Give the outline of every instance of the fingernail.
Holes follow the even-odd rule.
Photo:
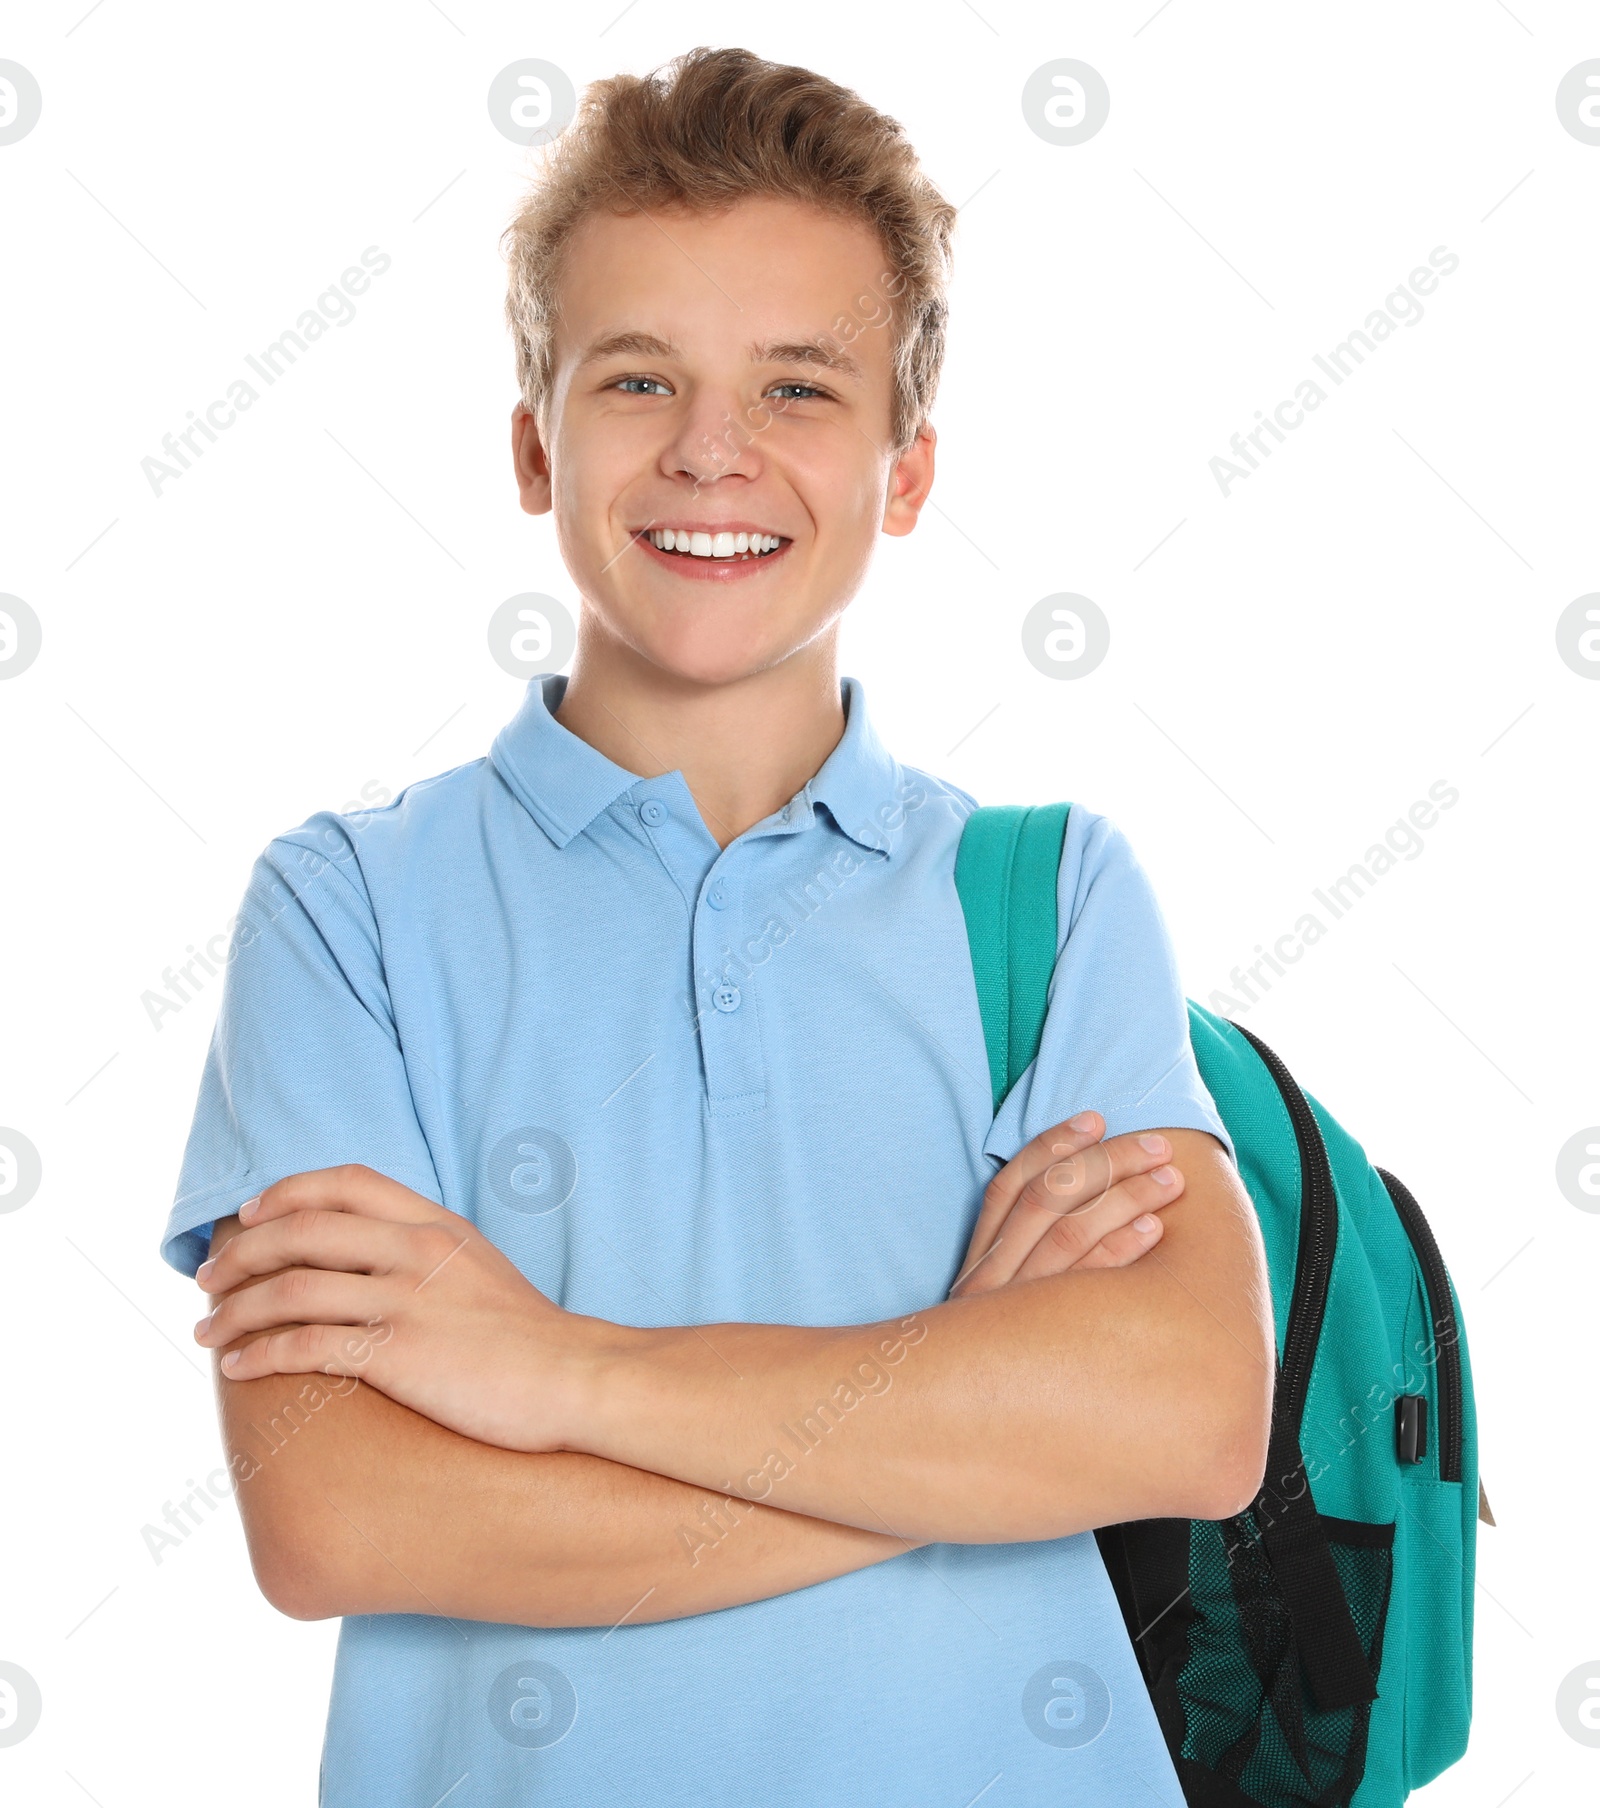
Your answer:
[[[197,1338],[203,1336],[211,1323],[214,1312],[201,1318],[194,1327],[194,1333]]]
[[[1133,1228],[1143,1235],[1149,1235],[1156,1230],[1158,1221],[1154,1215],[1146,1213],[1142,1215],[1133,1221]]]
[[[222,1368],[231,1369],[237,1365],[241,1352],[236,1350],[228,1353],[222,1359]]]
[[[1153,1171],[1150,1176],[1158,1185],[1169,1186],[1175,1183],[1177,1178],[1176,1171],[1170,1166],[1164,1166]]]
[[[202,1286],[214,1271],[216,1265],[214,1259],[208,1259],[201,1264],[197,1270],[195,1278]]]
[[[258,1196],[241,1204],[237,1214],[242,1221],[247,1222],[256,1214],[260,1204],[260,1197]]]
[[[1086,1110],[1067,1120],[1069,1127],[1081,1132],[1092,1130],[1094,1126],[1095,1114]]]
[[[1140,1146],[1149,1152],[1159,1154],[1165,1152],[1167,1145],[1164,1138],[1154,1133],[1141,1135],[1139,1139]]]

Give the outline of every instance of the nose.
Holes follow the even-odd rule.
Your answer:
[[[697,389],[688,406],[677,418],[674,431],[662,454],[662,471],[671,478],[689,477],[696,488],[733,475],[755,478],[763,468],[759,433],[772,416],[764,405],[751,403],[733,391],[709,386]]]

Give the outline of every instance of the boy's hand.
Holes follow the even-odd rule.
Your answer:
[[[563,1311],[529,1283],[512,1262],[471,1223],[381,1174],[359,1165],[294,1175],[270,1187],[238,1213],[243,1227],[196,1275],[205,1292],[220,1297],[194,1334],[203,1346],[241,1345],[223,1359],[223,1374],[242,1381],[276,1373],[354,1375],[443,1426],[485,1443],[523,1451],[559,1450],[575,1409],[583,1329],[597,1323]]]
[[[948,1297],[963,1297],[1072,1268],[1123,1267],[1138,1260],[1159,1242],[1163,1230],[1156,1212],[1183,1194],[1182,1173],[1167,1162],[1171,1143],[1157,1132],[1122,1135],[1102,1144],[1104,1121],[1097,1112],[1084,1112],[1036,1137],[992,1178],[958,1278]]]
[[[295,1175],[275,1184],[239,1212],[241,1227],[195,1277],[217,1304],[194,1333],[206,1348],[234,1347],[223,1361],[229,1379],[248,1380],[275,1373],[354,1376],[450,1429],[485,1443],[528,1452],[567,1448],[590,1372],[591,1344],[610,1327],[562,1310],[528,1282],[513,1263],[470,1222],[369,1168],[349,1166]],[[952,1299],[1078,1267],[1125,1267],[1159,1241],[1160,1223],[1150,1215],[1182,1194],[1182,1176],[1157,1182],[1171,1147],[1159,1135],[1121,1136],[1101,1145],[1104,1122],[1093,1112],[1035,1138],[991,1180]]]

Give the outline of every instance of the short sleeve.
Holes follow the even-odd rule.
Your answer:
[[[1058,877],[1058,948],[1038,1057],[1004,1101],[983,1148],[1002,1163],[1013,1158],[1032,1137],[1084,1109],[1096,1109],[1105,1118],[1107,1136],[1165,1127],[1204,1129],[1219,1139],[1236,1164],[1234,1145],[1196,1066],[1189,1038],[1187,1003],[1168,932],[1148,878],[1125,837],[1109,819],[1075,806],[1069,812]]]
[[[362,1163],[439,1202],[442,1194],[412,1096],[386,983],[378,930],[347,820],[320,812],[299,829],[274,841],[256,862],[229,940],[221,1004],[205,1063],[177,1190],[160,1248],[166,1262],[191,1275],[206,1256],[212,1225],[265,1187],[291,1174],[351,1162]]]

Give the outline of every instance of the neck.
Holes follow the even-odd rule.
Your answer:
[[[823,634],[776,666],[726,681],[703,682],[661,670],[630,647],[587,629],[587,615],[581,625],[572,671],[555,719],[618,765],[645,778],[680,769],[705,824],[721,848],[784,805],[815,774],[842,737],[845,725],[834,632]]]

